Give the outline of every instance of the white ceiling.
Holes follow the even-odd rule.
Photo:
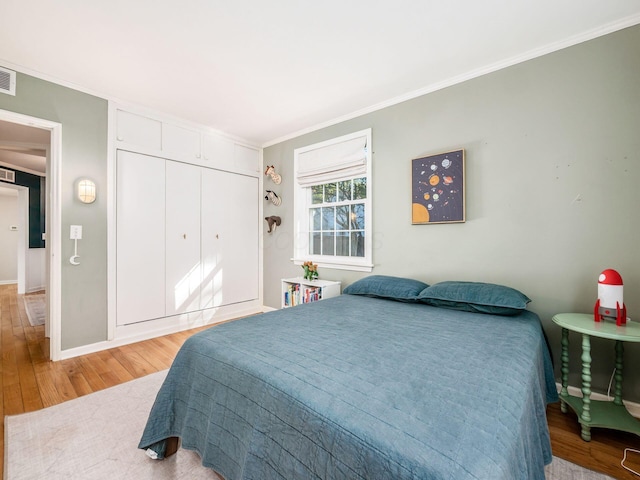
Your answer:
[[[17,124],[4,121],[0,121],[0,166],[8,166],[32,173],[45,175],[46,169],[46,161],[47,151],[50,145],[50,133],[48,130]]]
[[[0,64],[117,100],[129,102],[247,139],[260,146],[366,111],[429,91],[640,22],[639,0],[450,0],[437,2],[433,0],[227,0],[2,0],[0,4]]]

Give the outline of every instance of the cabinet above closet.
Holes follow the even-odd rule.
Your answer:
[[[258,149],[240,143],[217,133],[176,124],[150,116],[138,114],[121,108],[115,108],[116,149],[138,152],[178,161],[257,177],[261,176],[261,167],[258,156]]]

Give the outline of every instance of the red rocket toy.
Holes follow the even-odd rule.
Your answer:
[[[616,326],[626,325],[626,307],[623,302],[623,282],[619,273],[615,270],[611,269],[607,269],[602,272],[598,279],[598,298],[594,307],[594,316],[595,322],[599,322],[606,317],[616,319]]]

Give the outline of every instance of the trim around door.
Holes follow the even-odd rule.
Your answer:
[[[61,359],[61,184],[62,124],[35,117],[0,109],[0,120],[33,127],[45,129],[51,132],[49,156],[47,167],[47,177],[48,205],[46,219],[46,250],[48,270],[47,291],[49,313],[50,359],[54,361]]]

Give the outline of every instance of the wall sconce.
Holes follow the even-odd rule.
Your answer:
[[[81,179],[78,184],[78,197],[81,202],[88,204],[94,202],[96,198],[96,186],[94,182],[88,179]]]

